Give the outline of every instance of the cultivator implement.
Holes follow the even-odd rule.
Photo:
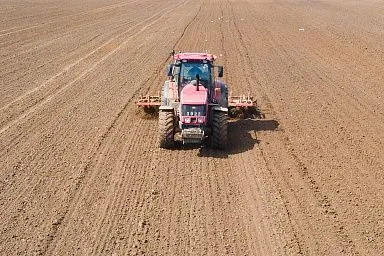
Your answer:
[[[257,109],[257,103],[255,99],[249,93],[248,95],[234,96],[231,93],[228,98],[228,113],[230,117],[235,118],[257,117],[259,113]],[[157,113],[161,104],[161,98],[160,94],[154,96],[148,95],[140,95],[136,103],[137,106],[143,109],[145,113],[150,114]]]
[[[161,104],[161,97],[159,92],[158,95],[154,96],[146,95],[145,96],[141,95],[140,96],[136,103],[137,106],[143,108],[144,112],[147,113],[154,113],[158,111],[159,107]]]
[[[235,118],[256,117],[258,116],[257,103],[249,93],[247,94],[249,95],[233,96],[231,92],[228,98],[228,113],[230,117]]]
[[[253,96],[252,95],[251,97],[249,93],[246,97],[245,95],[239,96],[232,96],[232,92],[228,98],[228,106],[231,107],[252,107],[256,105],[256,101],[253,100]]]

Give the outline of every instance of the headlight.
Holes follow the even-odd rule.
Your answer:
[[[185,123],[190,123],[191,122],[191,118],[189,117],[185,117],[184,120]]]
[[[197,123],[204,123],[204,118],[202,117],[198,117],[197,121],[199,122]]]

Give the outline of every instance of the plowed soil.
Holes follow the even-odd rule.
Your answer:
[[[0,255],[384,255],[384,64],[384,2],[375,0],[352,1],[336,0],[125,0],[41,1],[12,0],[0,2]],[[229,127],[229,150],[218,151],[203,147],[179,147],[173,150],[159,149],[157,145],[157,119],[142,118],[134,103],[140,94],[157,93],[165,78],[164,71],[171,49],[198,52],[210,52],[219,56],[218,61],[225,69],[224,80],[234,94],[253,93],[265,118],[232,120]]]

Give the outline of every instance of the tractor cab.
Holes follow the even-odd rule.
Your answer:
[[[186,62],[180,62],[180,66],[178,67],[176,66],[177,75],[178,82],[181,87],[183,87],[188,84],[191,83],[196,84],[196,78],[198,75],[200,79],[200,83],[206,88],[212,83],[211,67],[211,63],[207,61],[196,61],[190,62],[184,61]]]
[[[174,63],[168,66],[168,76],[173,78],[173,79],[177,84],[179,88],[179,96],[182,89],[188,84],[192,84],[196,85],[196,77],[199,76],[200,84],[209,90],[212,86],[214,79],[213,71],[214,67],[213,62],[217,57],[211,54],[199,53],[179,53],[174,55]]]

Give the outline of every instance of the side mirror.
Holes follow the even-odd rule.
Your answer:
[[[218,66],[218,77],[223,77],[223,67],[222,66]]]
[[[169,77],[173,76],[173,66],[175,65],[171,64],[167,66],[167,76]]]

